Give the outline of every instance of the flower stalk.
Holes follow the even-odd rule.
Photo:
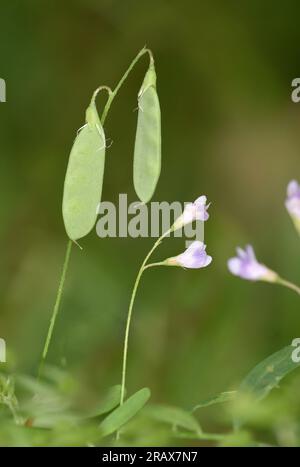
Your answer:
[[[293,283],[280,277],[278,277],[276,283],[290,289],[291,290],[295,291],[299,296],[300,294],[300,287]]]
[[[60,280],[57,294],[56,299],[53,310],[47,335],[42,355],[42,359],[40,365],[38,373],[38,377],[40,377],[43,367],[48,351],[52,336],[56,320],[60,305],[64,287],[71,253],[72,245],[73,244],[72,240],[68,240],[67,248],[64,261],[62,272]]]
[[[288,185],[287,188],[287,197],[285,203],[286,208],[290,216],[299,235],[300,235],[300,187],[299,183],[295,180],[291,180]]]
[[[132,312],[135,299],[138,287],[143,273],[147,268],[164,264],[162,263],[154,263],[147,265],[148,261],[156,249],[160,244],[165,237],[170,233],[172,229],[170,229],[162,235],[154,244],[150,251],[146,256],[138,272],[134,285],[130,301],[129,306],[126,323],[124,342],[123,352],[122,375],[121,386],[120,405],[122,405],[124,401],[125,394],[126,380],[127,358],[128,354],[128,344],[130,327],[132,316]]]
[[[294,291],[300,295],[300,287],[293,283],[281,277],[274,271],[270,269],[263,264],[257,261],[255,253],[251,245],[247,245],[245,249],[237,248],[237,256],[229,259],[228,262],[228,268],[230,272],[234,275],[247,280],[252,281],[263,281],[267,282],[281,285]]]
[[[206,221],[209,217],[207,211],[209,205],[206,205],[206,196],[201,196],[193,203],[188,203],[183,213],[174,223],[171,228],[166,231],[154,244],[142,263],[137,275],[134,285],[129,305],[126,324],[123,350],[122,371],[120,405],[124,403],[126,380],[129,335],[132,316],[133,307],[138,287],[142,276],[145,270],[157,266],[179,266],[184,268],[199,269],[207,266],[211,263],[212,258],[206,254],[205,250],[206,246],[201,242],[195,241],[181,254],[163,261],[152,263],[148,263],[148,261],[156,249],[164,239],[171,233],[187,224],[196,220]],[[118,432],[117,437],[120,436]]]

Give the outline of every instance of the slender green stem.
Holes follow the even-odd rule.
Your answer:
[[[20,425],[22,421],[22,419],[18,414],[14,405],[10,400],[9,402],[8,400],[7,405],[14,419],[15,424]]]
[[[135,299],[139,283],[143,273],[146,269],[152,265],[147,266],[147,262],[155,250],[160,244],[165,237],[170,233],[171,229],[170,229],[161,236],[155,243],[149,252],[146,256],[140,268],[134,284],[129,306],[126,324],[124,343],[123,354],[122,377],[121,388],[120,405],[122,405],[124,401],[125,394],[126,376],[127,363],[128,347],[128,343],[131,320],[132,316],[132,312]],[[155,265],[153,262],[153,266]]]
[[[286,280],[279,277],[277,280],[277,283],[290,289],[294,291],[298,294],[300,295],[300,287],[291,282]]]
[[[113,101],[122,86],[130,73],[134,67],[141,57],[145,54],[149,54],[150,60],[151,61],[153,61],[153,59],[152,53],[148,48],[143,48],[137,55],[132,62],[124,74],[114,90],[110,93],[102,114],[101,118],[101,122],[103,125],[105,121],[110,108]]]
[[[68,240],[67,248],[64,261],[62,272],[57,293],[56,299],[53,310],[48,331],[43,351],[41,364],[39,370],[39,376],[40,376],[42,369],[44,363],[47,356],[48,351],[52,336],[55,323],[59,309],[60,304],[68,267],[72,246],[72,240]]]
[[[161,262],[150,263],[150,264],[145,265],[144,270],[148,269],[149,268],[160,266],[164,266],[166,265],[165,261],[161,261]]]
[[[176,433],[175,437],[178,438],[188,439],[203,440],[220,441],[224,439],[225,435],[221,435],[212,433],[206,433],[202,432],[197,434],[198,433],[182,433],[178,432],[180,433]]]
[[[94,92],[91,101],[93,103],[95,103],[96,98],[99,92],[101,92],[103,90],[107,91],[109,97],[111,96],[112,92],[111,88],[105,85],[101,85],[103,86],[99,86]]]

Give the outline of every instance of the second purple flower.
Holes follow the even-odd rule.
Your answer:
[[[237,248],[237,256],[232,258],[228,260],[228,268],[231,273],[244,279],[253,281],[262,280],[270,282],[275,282],[278,277],[277,273],[276,273],[257,261],[252,245],[247,245],[245,249]]]

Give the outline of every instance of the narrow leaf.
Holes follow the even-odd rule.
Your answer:
[[[194,432],[201,433],[201,427],[196,419],[191,413],[179,408],[171,406],[163,405],[152,405],[146,409],[146,414],[156,420],[167,423],[173,426],[179,427]]]
[[[267,396],[272,389],[277,386],[280,381],[289,373],[299,367],[300,362],[296,363],[292,360],[292,353],[295,349],[290,345],[286,347],[268,357],[256,366],[246,377],[241,384],[239,389],[239,393],[251,393],[259,400],[260,400]]]
[[[107,436],[113,433],[118,430],[141,410],[149,399],[151,394],[149,388],[143,388],[137,392],[125,401],[122,406],[120,406],[107,416],[99,426],[102,436]]]
[[[107,413],[111,411],[116,407],[119,405],[121,393],[121,385],[117,385],[112,387],[111,387],[108,392],[104,399],[89,413],[88,417],[97,417]]]
[[[289,345],[268,357],[252,369],[242,382],[239,388],[235,402],[236,408],[235,406],[234,424],[236,428],[240,428],[251,415],[254,411],[254,404],[262,400],[270,393],[273,388],[278,387],[279,382],[292,371],[299,367],[300,362],[297,363],[292,360],[292,354],[294,350],[293,346]],[[248,415],[243,408],[246,401],[247,407],[251,406],[253,408]]]

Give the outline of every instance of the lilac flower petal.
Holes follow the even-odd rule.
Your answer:
[[[212,259],[211,257],[207,255],[205,250],[206,246],[202,242],[198,241],[194,241],[186,250],[185,252],[179,255],[174,259],[177,264],[183,267],[188,268],[193,268],[193,269],[205,267],[211,263]]]
[[[264,265],[257,261],[253,247],[251,245],[247,245],[244,251],[240,248],[237,248],[238,256],[228,260],[228,269],[232,274],[251,281],[262,280],[273,282],[277,279],[277,274],[269,269]]]
[[[186,205],[183,214],[182,213],[183,221],[184,225],[189,223],[193,221],[195,216],[195,208],[193,203],[189,203],[187,204]]]
[[[239,275],[239,274],[241,267],[241,260],[238,258],[235,257],[228,260],[228,268],[231,273],[235,275]]]
[[[196,205],[200,205],[205,206],[207,202],[207,197],[204,195],[202,195],[196,199],[194,203]]]
[[[204,195],[201,196],[194,201],[196,202],[193,203],[195,207],[195,220],[199,220],[206,221],[209,217],[207,210],[209,206],[205,204],[207,203],[207,197]]]
[[[242,248],[238,247],[236,249],[238,256],[242,259],[246,257],[247,257],[247,255],[246,250],[245,252]]]
[[[197,208],[195,215],[195,220],[199,220],[204,221],[208,220],[209,216],[208,212],[206,211],[205,207],[201,208]]]
[[[291,198],[292,199],[288,199],[285,204],[288,211],[291,217],[295,218],[296,220],[300,220],[300,200],[295,199]]]
[[[287,189],[287,193],[288,197],[299,196],[300,192],[300,187],[297,181],[295,180],[293,180],[289,182]]]
[[[300,186],[296,180],[293,180],[289,182],[287,189],[287,197],[285,203],[286,208],[294,221],[297,228],[298,228],[299,223],[300,219]]]
[[[248,257],[249,260],[255,262],[253,261],[257,261],[256,258],[253,247],[251,245],[247,245],[246,248],[246,253]]]
[[[207,210],[210,205],[206,205],[207,198],[204,194],[196,199],[194,203],[187,203],[182,214],[175,222],[173,226],[173,230],[177,230],[190,223],[196,220],[204,221],[208,220],[209,216]]]
[[[206,258],[206,260],[203,266],[204,267],[208,266],[212,261],[212,257],[209,255],[207,255]]]

